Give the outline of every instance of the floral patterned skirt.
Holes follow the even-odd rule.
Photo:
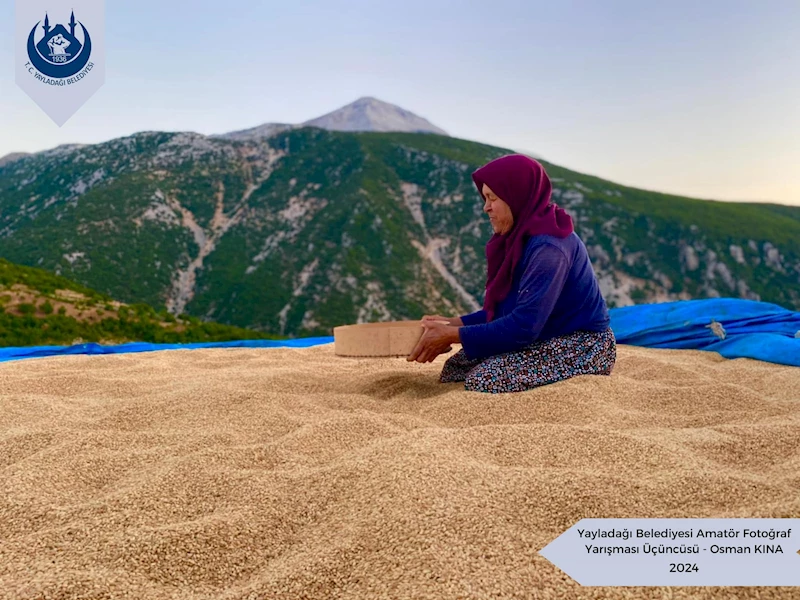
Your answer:
[[[439,379],[444,383],[464,381],[466,390],[493,393],[517,392],[567,379],[575,376],[591,374],[610,375],[616,360],[616,342],[613,331],[609,328],[602,332],[580,331],[535,343],[521,350],[480,359],[469,360],[462,349],[446,361]]]

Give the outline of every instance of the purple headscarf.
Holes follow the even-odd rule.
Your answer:
[[[472,178],[485,202],[482,190],[484,183],[510,207],[514,221],[511,230],[505,234],[493,234],[486,247],[488,269],[484,309],[487,313],[487,323],[493,319],[496,305],[506,297],[510,290],[515,269],[522,257],[527,240],[534,235],[550,235],[562,238],[569,236],[574,230],[572,219],[563,209],[551,202],[552,187],[550,180],[541,164],[525,155],[513,154],[495,159],[474,172]]]

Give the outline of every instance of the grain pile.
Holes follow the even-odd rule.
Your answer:
[[[442,384],[436,379],[445,357],[425,366],[399,359],[354,359],[333,356],[333,345],[303,349],[206,349],[105,356],[66,356],[0,363],[0,598],[180,600],[450,598],[791,598],[798,591],[788,588],[582,588],[537,552],[575,522],[586,517],[800,517],[800,369],[744,359],[728,360],[711,353],[620,347],[612,376],[585,376],[523,393],[491,395],[464,391],[462,384]]]

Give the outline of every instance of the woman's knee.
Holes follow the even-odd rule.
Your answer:
[[[612,332],[609,330],[606,340],[601,349],[597,354],[596,360],[598,371],[603,374],[609,375],[612,371],[616,362],[617,354],[616,341]]]
[[[484,392],[491,392],[496,390],[500,387],[497,375],[492,374],[487,364],[483,364],[471,369],[466,375],[465,380],[465,390],[469,391]]]
[[[471,391],[489,393],[506,393],[524,391],[532,386],[526,384],[526,378],[508,367],[503,360],[490,360],[469,371],[465,379],[465,391]]]

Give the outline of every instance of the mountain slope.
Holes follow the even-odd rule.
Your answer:
[[[30,155],[27,153],[12,153],[4,156],[0,158],[0,167],[1,167],[9,163],[20,159]]]
[[[88,342],[115,344],[136,341],[155,343],[181,343],[270,338],[264,334],[214,323],[205,323],[186,315],[176,318],[165,311],[158,313],[145,304],[125,305],[107,296],[41,269],[16,265],[0,258],[0,346],[59,345]]]
[[[299,127],[296,125],[281,123],[266,123],[255,127],[247,129],[214,136],[211,137],[239,141],[243,141],[260,138],[270,137],[280,132]]]
[[[55,149],[0,167],[0,255],[16,262],[55,271],[125,302],[144,302],[170,311],[280,335],[329,335],[332,327],[343,323],[416,318],[427,312],[462,314],[481,305],[485,280],[484,246],[492,233],[470,176],[473,169],[509,150],[433,134],[336,132],[311,127],[282,131],[271,137],[237,141],[184,133],[144,133],[94,146]],[[703,201],[637,190],[544,163],[554,183],[554,199],[570,212],[588,248],[609,306],[694,297],[732,296],[766,300],[800,310],[800,208]]]

